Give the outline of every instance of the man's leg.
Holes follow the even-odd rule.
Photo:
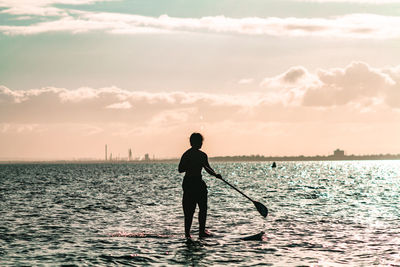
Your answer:
[[[207,236],[205,229],[206,225],[207,211],[207,191],[205,190],[201,195],[199,198],[199,203],[198,201],[199,209],[199,218],[198,216],[199,222],[199,235],[202,236]]]
[[[190,238],[190,231],[192,223],[193,217],[195,211],[196,203],[192,196],[190,196],[190,194],[184,192],[182,202],[185,220],[185,236],[186,238]]]

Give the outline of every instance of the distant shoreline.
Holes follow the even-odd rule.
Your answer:
[[[268,156],[269,157],[263,156],[239,156],[215,157],[209,159],[215,161],[272,161],[270,162],[277,161],[341,161],[364,160],[400,160],[400,154],[396,155],[362,155],[336,156],[332,155],[326,156],[284,156],[280,157]]]
[[[326,156],[284,156],[280,157],[255,155],[256,156],[227,156],[211,157],[208,159],[212,162],[271,162],[300,161],[351,161],[374,160],[400,160],[400,154],[396,155],[366,155],[332,156],[334,155]],[[153,163],[176,163],[180,161],[177,157],[173,159],[164,159],[142,160],[114,160],[110,161],[100,160],[29,160],[0,160],[0,164],[106,164],[104,163],[113,164],[130,164]]]

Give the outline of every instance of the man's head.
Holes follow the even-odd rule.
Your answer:
[[[192,133],[190,137],[190,143],[193,148],[200,149],[202,146],[203,140],[203,136],[199,133]]]

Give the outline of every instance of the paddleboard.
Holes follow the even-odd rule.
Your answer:
[[[265,232],[261,231],[260,233],[253,235],[247,236],[239,239],[246,241],[262,241],[264,236]]]

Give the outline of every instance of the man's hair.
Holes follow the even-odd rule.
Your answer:
[[[192,133],[190,137],[190,143],[192,147],[201,147],[201,145],[204,139],[202,135],[199,133]]]

